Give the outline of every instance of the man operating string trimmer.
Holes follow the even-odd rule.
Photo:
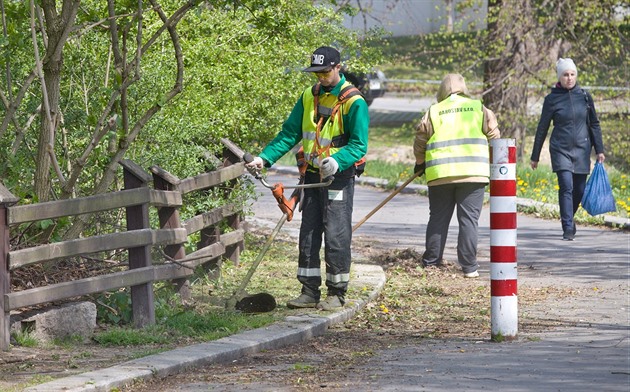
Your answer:
[[[305,89],[276,137],[246,167],[260,171],[263,167],[270,167],[301,141],[307,165],[304,184],[320,183],[324,179],[334,176],[334,180],[328,187],[314,188],[305,188],[302,200],[302,218],[299,239],[298,279],[302,285],[301,294],[287,303],[288,308],[315,308],[332,311],[343,306],[350,276],[351,259],[352,215],[355,177],[363,171],[359,164],[367,152],[369,119],[368,106],[358,90],[341,74],[340,53],[334,48],[325,46],[316,49],[311,58],[311,65],[303,71],[314,73],[319,83]],[[325,251],[327,298],[321,302],[321,268],[320,251],[323,236]]]

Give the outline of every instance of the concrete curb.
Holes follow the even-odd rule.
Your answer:
[[[321,335],[332,325],[345,322],[351,318],[369,302],[377,298],[385,283],[385,275],[383,269],[377,265],[361,263],[366,260],[358,260],[353,263],[351,285],[368,294],[363,299],[349,300],[345,307],[339,311],[331,313],[311,313],[288,317],[284,320],[269,326],[245,332],[213,341],[180,348],[166,352],[129,361],[107,368],[55,380],[25,389],[25,391],[49,392],[54,391],[107,391],[132,384],[137,381],[165,377],[193,368],[216,363],[228,362],[242,357],[246,355],[305,341],[316,336]]]

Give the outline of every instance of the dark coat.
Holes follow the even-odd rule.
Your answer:
[[[545,98],[540,119],[538,124],[531,156],[531,160],[538,162],[543,144],[545,140],[552,120],[554,126],[550,137],[549,148],[553,172],[567,170],[579,174],[590,174],[591,165],[590,161],[592,146],[597,154],[604,153],[604,149],[600,124],[594,106],[592,98],[589,93],[577,85],[571,91],[564,88],[558,83]]]

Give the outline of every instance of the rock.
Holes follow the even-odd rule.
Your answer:
[[[28,331],[37,339],[44,342],[71,337],[79,336],[84,339],[88,339],[92,336],[93,332],[96,327],[96,317],[97,313],[95,304],[87,301],[68,303],[57,306],[30,311],[11,316],[11,331]]]

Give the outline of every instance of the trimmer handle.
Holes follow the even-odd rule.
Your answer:
[[[250,174],[256,178],[256,179],[260,179],[262,178],[259,171],[255,168],[250,168],[246,166],[246,168]],[[252,154],[248,152],[244,152],[242,158],[246,164],[253,162],[254,158]]]

